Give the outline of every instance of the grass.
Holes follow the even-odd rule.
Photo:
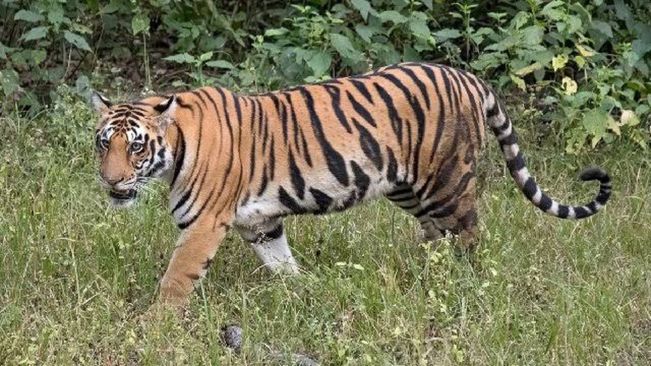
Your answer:
[[[328,365],[485,365],[508,364],[567,365],[601,364],[644,365],[651,359],[651,156],[624,144],[580,157],[560,155],[559,148],[531,146],[536,131],[526,122],[518,122],[532,171],[553,196],[565,202],[586,202],[596,191],[596,185],[577,183],[575,174],[588,162],[603,165],[614,177],[614,196],[605,210],[595,217],[579,222],[563,221],[542,215],[524,200],[505,171],[492,138],[482,168],[480,208],[481,244],[475,267],[454,258],[448,242],[435,249],[415,244],[415,221],[383,200],[339,214],[287,218],[287,235],[306,274],[295,278],[272,277],[262,270],[249,247],[232,234],[220,249],[208,277],[193,299],[189,317],[183,321],[168,316],[156,322],[139,321],[155,297],[155,287],[166,265],[178,232],[169,218],[163,185],[156,186],[133,211],[116,211],[108,208],[106,194],[96,185],[91,133],[94,119],[81,105],[68,99],[46,114],[31,120],[4,118],[0,123],[0,364],[146,364],[194,364],[257,365],[270,363],[260,351],[264,343],[284,352],[304,352]],[[245,346],[239,355],[223,347],[219,337],[222,325],[239,323],[245,331]]]

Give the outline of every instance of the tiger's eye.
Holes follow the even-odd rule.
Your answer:
[[[141,151],[143,148],[143,144],[139,142],[132,142],[130,146],[130,150],[132,153],[136,153]]]
[[[107,139],[98,137],[96,139],[96,149],[99,151],[106,150],[108,146],[109,142]]]

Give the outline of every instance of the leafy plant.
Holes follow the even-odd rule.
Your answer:
[[[651,3],[644,0],[527,0],[489,2],[474,0],[453,2],[425,0],[349,0],[342,2],[315,0],[293,4],[275,0],[255,1],[217,1],[195,2],[160,0],[145,2],[114,0],[102,4],[92,1],[73,0],[64,2],[52,0],[20,1],[0,0],[0,95],[3,111],[17,109],[22,112],[35,113],[51,100],[59,84],[74,84],[80,96],[87,92],[92,82],[109,88],[154,89],[194,85],[219,84],[236,90],[261,91],[366,71],[374,67],[410,60],[426,60],[474,70],[501,90],[514,87],[536,95],[546,104],[544,118],[551,122],[569,153],[628,138],[643,148],[648,147],[651,112],[649,70],[651,63],[651,27],[646,15],[651,13]]]

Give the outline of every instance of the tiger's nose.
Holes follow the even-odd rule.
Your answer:
[[[124,177],[116,177],[104,176],[102,177],[107,184],[111,186],[115,186],[116,185],[124,180]]]

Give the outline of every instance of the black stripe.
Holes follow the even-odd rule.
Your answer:
[[[532,200],[537,191],[537,185],[532,177],[529,177],[522,188],[521,187],[522,191],[526,197],[530,200]]]
[[[331,97],[331,105],[335,115],[340,123],[345,128],[348,133],[352,133],[352,130],[348,122],[345,114],[341,107],[342,106],[341,101],[341,94],[339,88],[334,86],[324,86],[325,89]]]
[[[352,105],[354,110],[369,124],[374,127],[376,127],[377,126],[373,118],[368,110],[354,98],[352,94],[348,91],[346,91],[347,96],[349,99]]]
[[[507,145],[512,145],[517,143],[518,141],[517,134],[513,132],[511,134],[499,140],[499,144],[502,146]]]
[[[430,98],[425,85],[416,75],[413,70],[409,68],[404,67],[399,69],[404,72],[418,87],[424,100],[425,100],[426,106],[428,110],[430,109],[430,105],[431,103]]]
[[[460,107],[458,103],[458,101],[456,101],[456,94],[454,94],[454,90],[447,75],[446,74],[447,72],[443,69],[439,69],[439,73],[441,76],[442,80],[443,79],[446,95],[447,93],[448,100],[450,107],[455,107],[456,109],[456,115],[459,115]],[[453,93],[455,97],[455,98],[454,102],[453,100]]]
[[[610,196],[610,191],[608,190],[604,190],[603,187],[602,188],[595,199],[596,201],[597,202],[602,205],[605,205],[608,200]]]
[[[440,91],[438,85],[435,73],[434,73],[430,67],[423,67],[423,69],[431,81],[434,87],[434,91],[437,97],[438,101],[439,110],[434,141],[432,145],[432,149],[429,160],[430,164],[434,159],[435,155],[438,149],[445,125],[445,119],[446,115],[445,110],[445,105]]]
[[[397,180],[397,162],[394,154],[391,148],[387,147],[388,162],[387,173],[387,180],[390,182],[396,182]]]
[[[184,194],[172,210],[172,214],[173,213],[185,204],[185,203],[190,196],[192,190],[191,188],[187,190],[186,190]]]
[[[258,190],[257,195],[257,196],[261,196],[264,191],[266,190],[268,183],[267,172],[267,168],[265,165],[263,172],[263,174],[261,180],[261,184]]]
[[[381,171],[383,167],[383,163],[381,151],[380,146],[377,141],[372,134],[353,118],[352,120],[353,124],[359,132],[359,142],[363,152],[373,163],[377,169]]]
[[[307,142],[302,132],[300,134],[302,141],[304,156],[304,157],[309,167],[312,167],[312,161],[309,149],[308,150]]]
[[[202,105],[203,108],[207,108],[207,104],[205,100],[203,95],[201,94],[202,92],[206,93],[206,91],[202,89],[197,89],[199,90],[194,90],[190,91],[190,93],[196,96],[201,101]]]
[[[357,188],[357,199],[358,201],[362,200],[365,196],[370,185],[370,179],[356,162],[351,160],[350,162],[351,166],[354,176],[354,183]]]
[[[321,214],[327,212],[333,200],[330,196],[323,192],[315,188],[310,188],[309,190],[315,201],[318,206],[318,210],[314,213]]]
[[[569,214],[569,207],[565,205],[559,205],[558,213],[558,217],[563,218],[567,218]]]
[[[275,168],[276,164],[275,151],[275,139],[273,135],[271,138],[269,160],[269,171],[268,169],[269,176],[269,180],[273,181],[275,177]]]
[[[280,224],[273,228],[273,229],[258,236],[258,237],[255,242],[258,243],[273,240],[280,238],[283,234],[283,226],[284,225]]]
[[[448,184],[448,181],[454,170],[458,165],[459,157],[457,153],[457,147],[459,139],[459,130],[454,128],[453,133],[454,133],[452,142],[449,146],[449,150],[448,150],[438,166],[437,172],[433,174],[436,180],[433,186],[425,194],[424,187],[420,188],[418,192],[424,192],[417,195],[421,200],[429,198],[446,185]]]
[[[402,129],[403,123],[399,116],[395,106],[392,98],[386,91],[386,90],[376,83],[373,83],[381,98],[386,105],[388,113],[389,118],[394,132],[400,145],[402,142]]]
[[[327,139],[322,127],[321,121],[316,112],[314,106],[314,101],[311,93],[304,88],[299,88],[299,89],[303,96],[310,116],[315,135],[323,151],[329,170],[341,185],[348,185],[349,179],[344,159],[341,154],[334,149]]]
[[[591,215],[587,210],[580,206],[576,207],[574,207],[575,214],[575,218],[577,218],[578,219],[587,217]]]
[[[299,205],[288,193],[282,186],[279,189],[279,199],[280,203],[291,210],[291,213],[298,214],[302,214],[308,212],[305,208]]]
[[[452,89],[454,93],[456,99],[457,105],[457,115],[460,116],[461,114],[461,107],[462,99],[461,101],[462,94],[460,82],[459,82],[453,69],[443,66],[442,66],[447,72],[453,82],[453,86]]]
[[[256,145],[257,147],[256,139],[256,135],[253,127],[255,122],[256,112],[258,112],[256,103],[253,103],[253,107],[251,110],[250,128],[251,136],[251,146],[249,160],[249,181],[251,181],[254,176],[257,158],[256,154]]]
[[[526,166],[525,161],[521,152],[519,151],[517,155],[512,159],[507,161],[506,163],[509,170],[513,175]]]
[[[467,83],[464,76],[459,73],[456,69],[457,76],[465,90],[467,98],[468,98],[472,106],[473,121],[472,122],[475,132],[476,139],[477,138],[479,142],[481,138],[481,131],[480,129],[484,126],[480,126],[481,119],[479,115],[479,112],[481,109]]]
[[[283,135],[283,140],[285,144],[287,144],[288,138],[288,122],[286,116],[285,105],[279,99],[275,94],[269,94],[269,96],[272,100],[274,104],[277,114],[281,123]]]
[[[175,168],[173,176],[171,183],[171,187],[173,187],[183,166],[185,159],[185,147],[186,147],[184,135],[182,131],[178,125],[174,124],[176,126],[178,133],[177,138],[177,142],[175,150]]]
[[[203,169],[203,174],[201,174],[201,179],[197,185],[195,185],[198,175],[194,180],[191,185],[191,191],[196,192],[190,203],[185,210],[181,215],[182,218],[188,213],[196,202],[199,197],[200,193],[202,190],[205,179],[209,170],[207,166],[205,168],[203,163],[199,169]],[[174,211],[176,210],[176,206]]]
[[[282,95],[284,96],[288,106],[291,118],[290,120],[292,123],[293,135],[294,143],[297,149],[300,150],[301,146],[299,143],[299,127],[294,106],[291,100],[291,93],[283,93]]]
[[[552,206],[553,201],[552,200],[550,197],[543,193],[542,192],[542,196],[540,202],[537,206],[539,208],[544,211],[545,211],[549,210]]]
[[[454,191],[448,195],[436,201],[431,202],[426,206],[418,213],[419,215],[424,213],[429,212],[445,205],[454,200],[456,201],[459,197],[467,188],[469,183],[475,176],[474,172],[466,172],[461,178],[459,182],[455,186]]]
[[[446,217],[454,213],[458,207],[458,202],[455,201],[455,202],[449,205],[431,212],[429,212],[429,216],[433,218],[441,218]]]
[[[350,81],[355,88],[366,98],[369,103],[373,104],[372,96],[371,95],[369,91],[364,82],[354,79],[350,79]]]
[[[498,102],[495,102],[492,108],[488,110],[486,114],[487,118],[492,118],[496,116],[499,112]]]
[[[289,150],[289,154],[288,158],[289,162],[289,171],[292,185],[299,199],[303,200],[305,192],[305,181],[302,176],[300,170],[296,164],[294,156],[291,147]]]

